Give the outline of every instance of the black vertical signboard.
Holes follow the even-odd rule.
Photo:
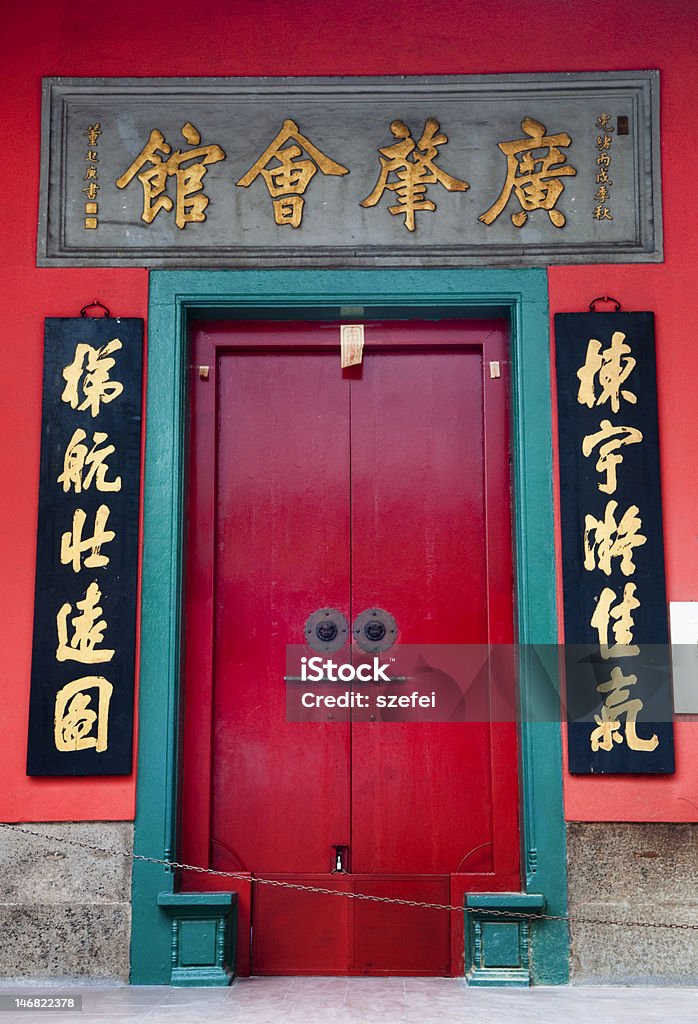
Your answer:
[[[140,464],[143,322],[139,319],[106,318],[48,318],[45,322],[45,343],[37,555],[27,774],[37,776],[124,775],[132,771],[132,755]]]
[[[674,771],[672,700],[663,547],[653,313],[557,313],[555,323],[558,402],[569,767],[572,773],[670,773]]]

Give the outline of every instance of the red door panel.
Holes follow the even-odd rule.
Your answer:
[[[192,362],[212,367],[207,381],[193,372],[190,458],[182,822],[182,856],[195,863],[295,882],[428,902],[461,903],[464,891],[519,888],[516,734],[514,724],[367,721],[286,723],[284,676],[286,644],[300,642],[305,618],[319,607],[334,606],[352,618],[367,607],[382,606],[396,617],[402,643],[461,644],[510,643],[513,623],[505,335],[498,323],[367,324],[364,363],[348,372],[339,369],[338,328],[332,324],[207,324],[194,331]],[[462,969],[462,915],[322,896],[254,883],[240,883],[240,973],[459,973]],[[350,873],[329,875],[333,844],[348,845]],[[196,875],[181,880],[189,888],[221,888],[221,881]],[[485,372],[493,360],[500,362],[500,379]]]
[[[320,895],[262,884],[256,884],[253,925],[254,945],[254,974],[345,974],[351,961],[353,930],[353,901],[345,897]],[[347,875],[284,875],[279,880],[342,891],[353,891],[353,880]]]
[[[439,910],[356,900],[354,904],[354,949],[353,972],[359,974],[433,975],[440,976],[450,975],[449,924],[449,913]],[[353,875],[355,891],[390,899],[404,899],[443,905],[449,902],[449,876],[393,876],[379,880],[375,875]]]
[[[261,872],[330,871],[332,843],[347,841],[349,726],[315,723],[302,727],[286,721],[284,667],[287,642],[300,642],[306,617],[319,606],[348,607],[349,571],[346,538],[348,531],[348,397],[331,354],[292,351],[226,352],[218,360],[217,496],[214,687],[212,840],[231,846],[243,869]]]
[[[486,568],[481,350],[430,350],[422,347],[368,350],[361,380],[352,383],[352,534],[353,608],[358,612],[373,604],[387,609],[397,620],[400,643],[481,643],[487,639]],[[490,839],[489,800],[481,799],[489,788],[489,750],[480,724],[363,722],[353,735],[352,803],[353,807],[352,865],[354,871],[384,873],[453,873],[470,849]]]

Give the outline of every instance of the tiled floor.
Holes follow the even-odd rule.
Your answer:
[[[503,990],[467,988],[462,980],[413,978],[297,978],[242,978],[229,988],[203,989],[81,985],[47,987],[11,985],[0,985],[0,995],[81,995],[83,1012],[55,1011],[0,1011],[0,1024],[89,1024],[197,1024],[230,1022],[234,1024],[432,1024],[616,1024],[698,1024],[698,988],[643,988],[579,987]]]

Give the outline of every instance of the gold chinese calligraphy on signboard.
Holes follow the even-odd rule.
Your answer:
[[[43,400],[41,493],[38,538],[28,772],[37,775],[127,774],[131,767],[133,675],[135,656],[135,601],[140,445],[141,359],[142,321],[80,318],[47,320]],[[86,666],[99,672],[85,676]]]
[[[209,165],[227,158],[219,145],[200,146],[201,134],[188,120],[181,129],[184,139],[197,148],[173,152],[160,129],[152,129],[147,143],[128,169],[115,182],[122,190],[137,176],[142,185],[144,203],[141,219],[151,225],[161,210],[171,211],[176,205],[175,224],[182,230],[188,223],[204,221],[209,198],[203,193],[203,178]],[[464,192],[470,188],[470,183],[449,173],[440,166],[441,150],[449,141],[436,118],[429,117],[418,139],[413,138],[411,128],[400,119],[391,121],[390,130],[396,142],[378,149],[380,169],[374,188],[359,204],[362,208],[376,207],[387,190],[396,200],[388,209],[393,216],[403,215],[405,228],[412,233],[417,228],[416,213],[437,211],[436,201],[426,195],[431,186],[439,186],[450,192]],[[514,195],[521,209],[511,214],[511,222],[520,229],[534,210],[545,210],[555,228],[563,228],[567,218],[556,206],[564,190],[563,178],[576,175],[577,169],[568,163],[564,152],[573,142],[565,130],[549,136],[543,123],[528,115],[520,123],[526,137],[497,144],[507,159],[506,179],[498,198],[478,219],[488,227],[498,218]],[[286,118],[276,136],[235,185],[247,189],[261,175],[272,199],[275,224],[301,228],[306,189],[318,170],[325,176],[344,177],[350,168],[327,155],[300,130],[295,120]],[[166,193],[168,177],[175,177],[175,202]],[[244,149],[247,140],[237,138],[236,149]]]
[[[108,716],[113,687],[104,677],[89,676],[75,680],[64,687],[56,694],[54,735],[56,750],[63,752],[75,752],[94,748],[98,754],[108,750]]]
[[[123,189],[137,176],[143,191],[143,210],[140,218],[147,224],[151,224],[161,211],[170,211],[175,207],[175,224],[180,229],[184,229],[188,223],[205,221],[209,199],[204,193],[203,180],[209,165],[225,159],[226,155],[219,145],[200,146],[202,136],[191,123],[187,122],[181,128],[182,137],[193,148],[173,151],[160,130],[153,129],[146,144],[130,166],[116,181],[117,188]],[[175,181],[175,200],[166,191],[170,177]]]
[[[659,477],[656,450],[657,423],[651,314],[557,314],[556,327],[562,492],[564,585],[570,767],[573,772],[673,772],[672,715],[662,549]]]
[[[546,126],[530,117],[526,117],[520,122],[526,138],[498,144],[507,159],[507,170],[505,183],[498,199],[479,219],[489,226],[504,211],[513,193],[522,209],[511,215],[511,222],[519,228],[525,224],[531,211],[546,210],[551,223],[558,228],[564,227],[566,220],[565,215],[555,208],[565,187],[560,178],[576,175],[577,171],[573,166],[567,164],[562,149],[570,146],[572,140],[566,131],[546,136]]]
[[[84,155],[85,171],[82,179],[83,183],[82,190],[85,196],[84,209],[85,214],[84,221],[84,229],[89,230],[97,229],[99,223],[98,219],[99,207],[97,200],[100,187],[99,180],[99,138],[103,134],[100,121],[96,121],[92,124],[88,125],[83,134],[88,140],[88,147]]]
[[[609,174],[612,160],[611,151],[615,129],[612,124],[612,116],[607,113],[601,113],[597,118],[595,124],[596,133],[595,144],[597,150],[595,183],[597,187],[593,198],[595,205],[593,212],[593,216],[596,221],[610,221],[614,219],[610,209],[612,181]]]
[[[436,163],[440,148],[448,142],[448,138],[440,129],[439,122],[433,118],[428,118],[418,142],[413,139],[409,128],[400,120],[393,121],[390,126],[391,132],[398,142],[379,150],[381,170],[373,192],[359,204],[367,208],[377,204],[386,190],[395,193],[396,204],[388,208],[392,215],[404,215],[406,229],[413,232],[416,226],[415,215],[417,211],[436,211],[436,204],[425,196],[429,185],[440,185],[448,191],[466,191],[470,186],[466,181],[456,178],[442,170]]]
[[[247,172],[236,183],[238,187],[247,188],[261,175],[273,201],[274,220],[277,225],[289,225],[294,228],[300,228],[304,203],[303,196],[311,180],[318,170],[325,175],[340,177],[349,173],[348,169],[327,156],[299,131],[298,125],[292,119],[287,119],[279,132],[263,153]]]
[[[576,373],[580,383],[576,401],[592,409],[608,402],[613,413],[619,413],[622,402],[637,403],[637,395],[625,386],[637,363],[624,332],[615,331],[607,349],[595,337],[589,340],[584,363]],[[623,576],[634,576],[637,568],[633,555],[634,549],[646,543],[648,538],[639,532],[642,526],[639,507],[633,504],[617,517],[618,501],[610,500],[606,503],[603,520],[587,513],[584,520],[584,569],[589,572],[599,570],[607,576],[611,576],[614,557],[618,560],[618,567]],[[597,690],[605,699],[600,715],[594,716],[598,727],[590,733],[591,751],[612,749],[613,743],[626,742],[631,750],[654,750],[659,741],[656,735],[644,741],[637,735],[637,718],[643,707],[643,701],[637,697],[629,700],[630,688],[638,681],[635,675],[624,676],[617,665],[612,669],[611,679],[598,685]],[[634,583],[624,588],[623,600],[610,610],[616,596],[610,588],[603,589],[589,623],[599,631],[600,653],[604,659],[640,654],[639,647],[633,644],[634,637],[632,611],[641,607]],[[640,430],[603,419],[594,433],[585,435],[582,440],[582,454],[588,458],[596,445],[603,441],[595,469],[606,477],[597,486],[608,494],[617,491],[617,467],[624,460],[617,450],[623,444],[640,442],[643,436]],[[609,615],[617,619],[614,628],[617,643],[611,647],[607,644]]]

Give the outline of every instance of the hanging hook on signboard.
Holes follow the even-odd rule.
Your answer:
[[[80,316],[83,318],[87,318],[87,310],[96,307],[104,310],[103,317],[106,318],[111,316],[109,309],[102,303],[98,300],[94,300],[94,301],[85,305],[80,311]]]
[[[606,295],[593,299],[589,305],[589,310],[593,312],[597,312],[594,305],[598,302],[611,302],[615,304],[615,308],[614,312],[619,312],[621,308],[620,302],[614,298]]]

